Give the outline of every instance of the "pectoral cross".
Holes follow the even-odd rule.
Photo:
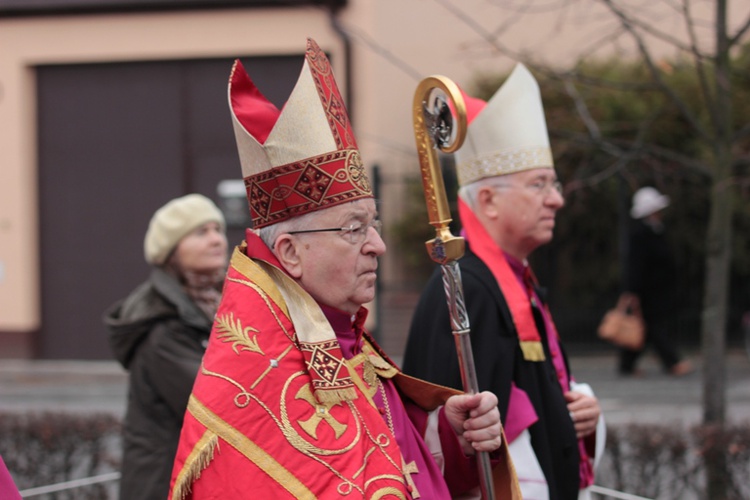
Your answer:
[[[402,456],[402,470],[412,497],[412,498],[417,499],[421,497],[416,486],[410,474],[415,474],[419,472],[416,463],[413,461],[407,464]]]
[[[308,384],[302,386],[295,396],[296,399],[301,399],[309,403],[314,409],[313,415],[308,419],[304,421],[300,420],[299,423],[300,427],[306,431],[313,439],[317,439],[317,428],[321,421],[324,421],[330,425],[334,432],[337,439],[343,434],[347,427],[346,425],[339,422],[329,413],[331,407],[338,403],[332,403],[322,404],[317,402]]]

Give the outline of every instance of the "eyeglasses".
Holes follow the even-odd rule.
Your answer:
[[[547,195],[553,188],[557,193],[562,194],[563,190],[563,187],[561,182],[555,179],[555,180],[538,179],[526,185],[526,187],[536,192],[541,195]]]
[[[354,245],[363,243],[366,238],[368,230],[371,227],[375,229],[378,234],[381,234],[382,222],[376,219],[366,224],[360,222],[352,224],[346,227],[330,228],[315,229],[292,231],[286,232],[289,234],[297,234],[323,232],[338,232],[349,242]]]
[[[547,196],[553,188],[558,194],[563,194],[563,187],[561,182],[557,179],[551,180],[539,178],[541,179],[536,179],[527,184],[517,184],[504,182],[491,185],[496,188],[509,187],[523,187],[528,189],[541,196]]]

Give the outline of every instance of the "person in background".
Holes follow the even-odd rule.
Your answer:
[[[646,328],[644,349],[636,351],[620,349],[619,373],[626,376],[638,375],[642,372],[635,367],[646,346],[651,345],[656,352],[665,371],[676,376],[681,376],[691,373],[694,369],[689,361],[681,359],[675,344],[675,339],[679,334],[674,328],[674,319],[679,310],[677,283],[677,271],[672,251],[666,238],[663,217],[663,212],[669,205],[670,199],[653,187],[643,187],[635,192],[630,214],[634,221],[630,235],[625,284],[625,291],[635,297],[638,301]]]
[[[123,429],[123,452],[119,499],[124,500],[162,500],[167,497],[171,471],[188,398],[208,342],[209,335],[219,301],[228,258],[224,218],[217,206],[208,198],[199,194],[191,194],[172,200],[155,212],[150,221],[144,243],[145,260],[153,267],[149,278],[126,298],[113,305],[105,314],[104,320],[110,332],[109,341],[115,357],[129,373],[129,395]]]
[[[514,499],[515,483],[500,424],[496,397],[489,392],[469,395],[404,376],[364,329],[367,311],[362,305],[374,299],[378,257],[385,253],[375,201],[328,58],[312,39],[308,39],[305,61],[296,84],[281,112],[260,93],[238,60],[232,69],[229,85],[230,108],[254,227],[231,258],[224,291],[209,345],[190,398],[173,471],[170,499],[393,498],[449,499],[478,487],[475,451],[494,452],[497,498]]]
[[[488,103],[466,96],[468,128],[464,145],[455,154],[459,185],[459,216],[467,246],[465,256],[459,260],[479,388],[495,392],[524,498],[543,500],[574,500],[589,494],[586,488],[593,483],[595,445],[603,446],[603,429],[599,403],[588,386],[575,384],[555,324],[527,260],[534,250],[552,239],[556,213],[564,204],[560,183],[554,169],[539,88],[535,79],[520,63]],[[462,385],[441,274],[437,268],[424,290],[414,313],[404,358],[404,372],[451,388]]]

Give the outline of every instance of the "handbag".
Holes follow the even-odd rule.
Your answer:
[[[634,295],[625,293],[621,294],[615,307],[607,311],[598,327],[597,332],[599,337],[617,346],[630,350],[637,351],[643,348],[645,337],[645,325],[641,314],[639,298]]]

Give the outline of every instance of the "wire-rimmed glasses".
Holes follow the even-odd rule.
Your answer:
[[[289,234],[298,234],[322,232],[339,232],[346,240],[355,245],[364,242],[366,238],[368,230],[371,227],[375,229],[378,234],[380,234],[382,226],[382,222],[376,218],[368,223],[358,222],[353,223],[348,226],[344,227],[313,229],[290,231],[286,232]]]

